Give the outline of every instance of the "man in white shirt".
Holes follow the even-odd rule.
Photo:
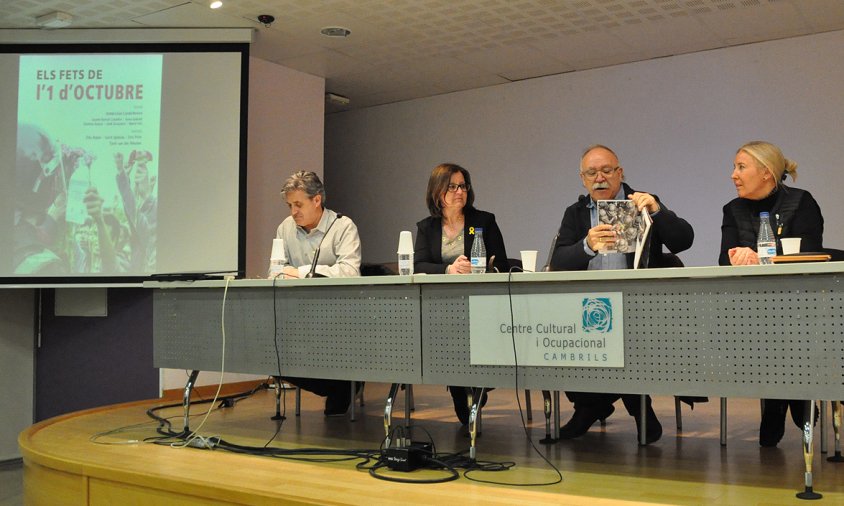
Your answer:
[[[314,172],[300,171],[288,178],[281,192],[290,210],[290,215],[278,226],[276,238],[283,239],[285,263],[281,274],[286,278],[307,278],[315,262],[313,275],[324,277],[343,277],[360,276],[361,248],[357,227],[352,220],[324,207],[325,191],[322,182]],[[343,415],[351,402],[351,386],[349,381],[306,378],[284,378],[301,388],[326,397],[325,416]]]
[[[312,172],[300,171],[288,178],[282,190],[291,215],[280,224],[277,230],[276,238],[283,239],[286,260],[283,271],[285,278],[305,278],[310,271],[316,249],[320,249],[314,275],[326,277],[343,277],[360,276],[361,248],[357,227],[350,218],[340,215],[324,207],[325,197],[324,187],[318,176]]]

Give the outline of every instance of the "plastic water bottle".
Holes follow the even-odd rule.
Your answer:
[[[273,241],[270,259],[269,277],[273,279],[278,277],[282,274],[284,266],[286,262],[283,239],[275,238]]]
[[[486,272],[487,259],[485,246],[483,238],[483,229],[475,227],[474,230],[474,238],[471,250],[471,266],[473,274],[482,273]]]
[[[283,273],[284,263],[283,259],[272,259],[270,263],[269,275],[270,279],[277,278]]]
[[[399,246],[397,251],[398,257],[398,266],[400,275],[412,275],[414,272],[414,257],[411,231],[402,231],[400,234]]]
[[[757,253],[760,265],[767,265],[773,263],[773,258],[776,254],[776,239],[770,224],[769,212],[760,212],[760,226],[757,241]]]

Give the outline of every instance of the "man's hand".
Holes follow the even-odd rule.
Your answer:
[[[282,273],[282,277],[285,278],[299,278],[299,272],[297,268],[290,266],[285,266],[283,269]]]
[[[748,247],[738,247],[729,249],[728,254],[731,265],[759,265],[759,259],[756,251]]]
[[[639,211],[645,210],[646,208],[649,214],[654,214],[660,210],[660,206],[654,197],[648,193],[636,192],[628,196],[628,198],[633,201]]]
[[[588,247],[596,252],[613,247],[616,241],[616,235],[610,224],[599,224],[589,230],[586,239]]]

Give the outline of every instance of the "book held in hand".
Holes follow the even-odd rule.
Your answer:
[[[646,210],[639,211],[632,200],[597,200],[598,220],[599,224],[610,224],[615,234],[616,240],[614,244],[598,251],[603,254],[612,253],[634,253],[634,269],[639,267],[643,252],[647,255],[648,236],[652,223],[652,219]]]

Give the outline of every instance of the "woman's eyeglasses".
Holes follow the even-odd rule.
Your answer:
[[[447,191],[453,193],[459,191],[457,190],[461,190],[467,193],[470,189],[470,184],[466,183],[457,184],[453,183],[449,183],[447,187]]]

